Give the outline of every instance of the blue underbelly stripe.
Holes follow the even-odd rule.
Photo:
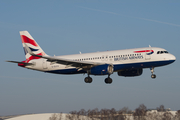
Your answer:
[[[144,68],[157,67],[167,65],[174,62],[176,60],[170,60],[166,61],[158,61],[150,62],[136,63],[120,64],[115,64],[114,67],[114,71],[116,71],[124,69],[140,68]],[[78,71],[78,69],[74,68],[70,68],[72,69],[62,69],[58,70],[46,71],[46,72],[58,74],[77,74],[86,73],[86,71],[82,70]]]

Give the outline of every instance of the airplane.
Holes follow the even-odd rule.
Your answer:
[[[146,68],[150,68],[151,74],[151,78],[156,78],[156,75],[154,73],[154,68],[166,65],[173,63],[176,59],[177,58],[173,55],[169,53],[164,49],[162,48],[148,46],[150,47],[148,47],[131,49],[119,50],[99,52],[89,53],[83,53],[70,55],[56,56],[48,56],[29,33],[28,31],[20,31],[20,34],[25,54],[26,60],[21,62],[15,61],[5,61],[7,62],[18,63],[18,66],[30,69],[49,73],[62,74],[87,74],[87,78],[86,76],[84,80],[86,83],[90,83],[93,81],[90,75],[108,75],[108,77],[104,79],[106,84],[111,84],[113,79],[109,76],[115,72],[120,76],[129,77],[139,76],[143,73],[143,69]]]

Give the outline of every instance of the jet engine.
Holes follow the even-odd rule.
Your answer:
[[[95,75],[108,75],[113,73],[114,69],[113,65],[109,64],[105,64],[103,65],[99,65],[91,68],[90,73],[90,74]]]
[[[143,73],[143,69],[126,69],[128,70],[118,71],[118,75],[121,76],[128,77],[139,76]]]

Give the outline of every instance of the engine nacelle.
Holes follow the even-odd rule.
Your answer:
[[[120,76],[131,77],[135,76],[139,76],[143,73],[143,69],[131,69],[127,70],[119,71],[118,74]]]
[[[90,73],[90,74],[95,75],[105,75],[112,74],[114,70],[114,69],[113,65],[107,64],[102,65],[96,66],[91,68]]]

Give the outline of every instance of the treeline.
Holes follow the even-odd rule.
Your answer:
[[[180,110],[178,111],[174,114],[167,109],[162,105],[156,108],[156,110],[148,110],[144,104],[141,104],[140,106],[133,111],[125,107],[119,110],[113,109],[115,108],[109,109],[102,109],[100,110],[97,108],[90,110],[85,111],[87,110],[82,109],[79,111],[72,111],[68,113],[70,114],[64,114],[60,113],[58,114],[54,114],[48,119],[51,120],[180,120]]]

